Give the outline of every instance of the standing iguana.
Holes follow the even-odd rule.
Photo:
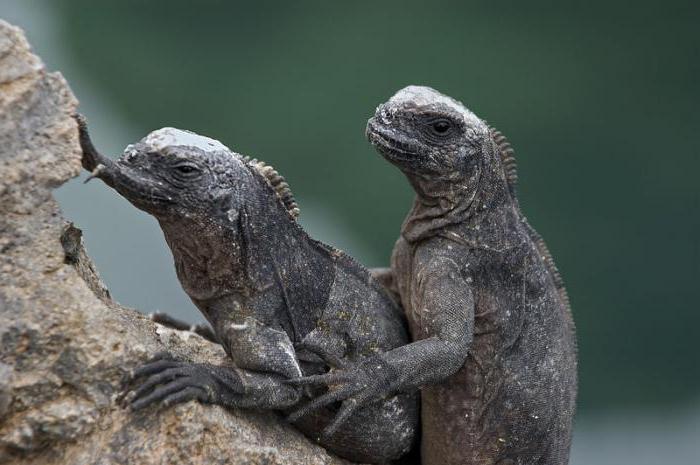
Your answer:
[[[287,410],[308,401],[303,388],[289,384],[286,380],[348,366],[365,366],[373,370],[379,354],[409,342],[401,310],[366,270],[347,255],[310,238],[294,220],[299,212],[287,184],[277,172],[263,163],[235,154],[216,140],[173,128],[162,128],[126,148],[124,155],[116,162],[99,154],[90,141],[84,120],[79,117],[84,166],[137,207],[157,218],[174,258],[178,278],[187,294],[203,313],[235,367],[188,363],[161,356],[135,371],[131,379],[144,381],[124,398],[137,410],[157,402],[164,406],[192,400],[232,407]],[[401,394],[353,412],[330,408],[296,423],[303,432],[337,454],[356,461],[383,463],[403,455],[411,446],[418,422],[418,396]]]
[[[504,137],[456,101],[428,87],[409,86],[380,106],[366,128],[369,140],[386,159],[404,172],[417,194],[412,210],[408,214],[393,252],[390,272],[382,277],[399,294],[415,342],[382,355],[399,391],[416,384],[425,385],[421,390],[422,418],[421,452],[424,465],[481,464],[527,464],[560,465],[568,462],[577,383],[574,327],[563,284],[545,244],[520,211],[515,193],[516,175],[512,149]],[[361,405],[376,398],[377,389],[357,383],[364,375],[355,368],[298,380],[300,384],[329,383],[347,395],[334,399]],[[312,402],[311,407],[327,405],[323,399]],[[405,356],[400,359],[390,356],[399,350]]]

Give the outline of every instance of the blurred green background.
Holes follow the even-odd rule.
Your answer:
[[[539,2],[228,2],[171,0],[166,2],[65,0],[60,2],[26,0],[3,2],[2,16],[19,24],[50,67],[61,70],[72,85],[93,128],[93,137],[105,152],[115,154],[150,131],[166,125],[190,129],[217,138],[236,151],[266,160],[286,176],[301,204],[303,222],[312,235],[345,249],[371,267],[386,264],[413,195],[402,174],[378,157],[363,137],[364,125],[376,106],[406,84],[427,84],[458,99],[509,136],[518,154],[521,204],[530,221],[546,239],[567,282],[578,330],[580,353],[580,426],[572,463],[655,463],[644,453],[632,462],[628,450],[641,436],[660,437],[656,429],[673,431],[674,441],[684,441],[687,428],[700,426],[699,294],[700,159],[697,148],[700,142],[700,39],[698,2],[578,2],[574,4]],[[74,180],[57,193],[68,216],[84,229],[88,248],[117,300],[145,311],[164,310],[193,320],[201,318],[176,283],[169,253],[155,223],[98,183],[83,186]],[[682,458],[686,446],[698,452],[694,459],[662,463],[699,463],[698,445],[691,441],[672,448]],[[596,447],[579,446],[579,436]]]

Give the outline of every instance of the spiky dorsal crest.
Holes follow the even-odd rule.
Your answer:
[[[524,216],[520,213],[522,222],[526,229],[529,236],[534,243],[551,274],[555,285],[559,292],[560,296],[566,307],[570,312],[570,301],[561,275],[547,246],[541,235],[532,227]],[[514,150],[505,136],[499,131],[493,127],[489,127],[493,139],[499,151],[505,176],[509,190],[514,199],[516,199],[516,188],[518,179],[516,162]]]
[[[290,187],[282,175],[279,174],[272,166],[268,165],[264,162],[244,156],[244,161],[263,177],[273,189],[277,197],[283,204],[292,218],[297,219],[300,213],[300,210],[292,193]]]
[[[506,181],[510,192],[514,198],[516,195],[516,189],[518,180],[517,165],[514,151],[510,143],[502,133],[493,127],[489,127],[493,141],[494,141],[499,151]]]

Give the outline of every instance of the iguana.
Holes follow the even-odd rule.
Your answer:
[[[217,140],[173,128],[164,128],[150,133],[139,142],[128,146],[117,162],[98,153],[90,140],[84,118],[78,117],[84,166],[135,206],[157,218],[173,255],[178,278],[187,294],[212,326],[214,336],[232,360],[234,366],[218,366],[177,361],[170,357],[158,357],[135,371],[126,401],[135,411],[156,403],[165,406],[192,400],[225,406],[287,411],[308,401],[307,389],[290,384],[285,380],[355,365],[373,368],[379,354],[409,342],[403,312],[366,270],[345,253],[310,238],[295,220],[299,210],[285,180],[270,165],[235,154]],[[332,407],[296,422],[297,428],[336,454],[359,462],[384,463],[403,455],[411,447],[418,422],[418,400],[416,394],[387,397],[369,407],[349,412]]]
[[[516,196],[516,172],[513,151],[506,139],[458,102],[428,87],[408,86],[379,107],[367,126],[367,137],[385,159],[400,168],[417,194],[392,254],[391,269],[382,278],[398,294],[409,321],[413,343],[381,355],[401,391],[415,384],[421,385],[422,465],[479,464],[567,464],[577,386],[575,333],[567,297],[562,280],[543,241],[521,213]],[[346,396],[332,400],[375,400],[377,390],[357,382],[365,376],[358,367],[296,380],[301,385],[331,384]],[[313,408],[325,406],[328,395],[309,404]],[[399,360],[390,356],[399,350],[405,356]]]

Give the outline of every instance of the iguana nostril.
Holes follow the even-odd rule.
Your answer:
[[[138,152],[133,146],[134,145],[130,145],[125,149],[123,157],[124,161],[129,162],[133,162],[134,160],[137,156]]]
[[[385,108],[382,108],[382,109],[379,114],[380,118],[379,118],[381,123],[387,125],[391,123],[393,119],[393,117],[392,113]]]

